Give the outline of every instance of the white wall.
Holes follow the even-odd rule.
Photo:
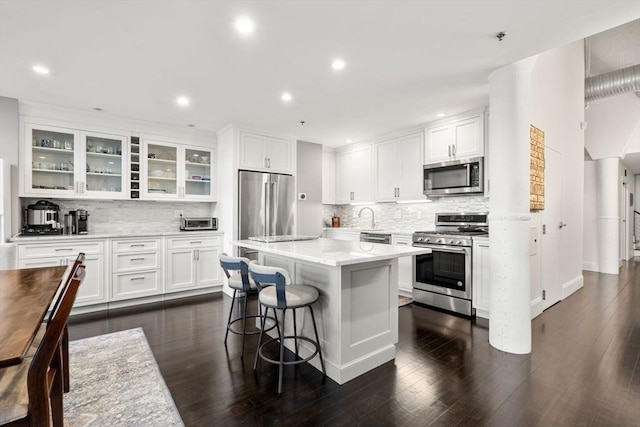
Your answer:
[[[633,92],[589,102],[589,107],[584,114],[588,126],[585,132],[585,146],[592,159],[596,159],[616,157],[622,157],[626,154],[640,152],[640,100]]]
[[[297,169],[298,173],[295,180],[296,182],[297,193],[305,193],[307,197],[305,200],[298,200],[296,204],[296,234],[319,236],[322,230],[322,180],[318,178],[322,176],[322,145],[303,141],[297,141]]]
[[[597,203],[596,188],[597,184],[596,173],[596,165],[595,161],[585,160],[584,165],[584,184],[585,188],[583,209],[584,213],[583,236],[584,236],[583,245],[583,269],[590,271],[599,271],[599,265],[597,239]]]
[[[17,99],[4,97],[0,97],[0,158],[5,159],[5,167],[10,168],[11,190],[10,200],[12,205],[7,209],[5,223],[5,236],[10,237],[18,232],[21,226],[21,216],[18,195],[18,178],[19,148],[18,144],[19,138],[19,107]]]
[[[562,185],[562,221],[568,225],[561,232],[560,254],[562,258],[560,264],[559,279],[563,287],[563,298],[581,287],[582,281],[584,214],[582,208],[584,204],[584,135],[579,124],[584,121],[584,60],[583,43],[580,41],[539,55],[532,73],[531,88],[531,123],[545,132],[545,145],[563,154],[562,183],[545,182],[545,186]],[[532,283],[532,301],[541,296],[541,285]],[[540,268],[544,270],[547,266],[541,263]],[[548,224],[547,226],[557,226],[557,224]]]

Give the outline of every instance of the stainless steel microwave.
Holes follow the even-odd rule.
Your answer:
[[[483,171],[483,157],[464,159],[450,161],[436,164],[423,165],[423,193],[427,196],[443,196],[460,195],[480,193],[484,191],[483,184],[484,180]]]

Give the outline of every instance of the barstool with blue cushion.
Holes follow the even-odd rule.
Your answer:
[[[233,296],[225,336],[225,346],[226,346],[229,331],[236,334],[242,335],[242,344],[241,359],[243,359],[244,351],[244,341],[246,335],[254,335],[261,332],[257,331],[246,332],[246,318],[262,318],[261,313],[253,315],[247,315],[247,302],[249,292],[257,289],[254,281],[249,277],[248,270],[248,266],[251,262],[248,258],[228,256],[225,252],[219,256],[220,264],[228,279],[228,285],[233,291]],[[244,308],[240,317],[232,320],[233,310],[237,295],[239,291],[244,293]],[[231,326],[242,319],[242,331],[236,331]]]
[[[281,268],[251,264],[249,268],[250,276],[254,281],[259,290],[259,303],[266,308],[261,323],[261,331],[253,369],[257,370],[258,357],[270,363],[279,365],[278,390],[278,395],[282,395],[282,386],[283,366],[292,365],[303,363],[319,355],[324,380],[326,373],[320,345],[314,313],[312,306],[319,298],[319,291],[313,286],[298,284],[292,284],[287,270]],[[295,309],[309,307],[315,335],[315,341],[307,337],[297,335],[297,330]],[[273,310],[279,338],[273,338],[264,343],[262,342],[269,308]],[[298,359],[298,340],[304,340],[314,345],[315,351],[308,358]],[[268,358],[263,353],[263,348],[270,343],[279,340],[280,349],[279,360]],[[296,360],[284,362],[284,339],[294,339]],[[287,309],[292,309],[294,328],[293,335],[285,336],[285,317]],[[276,310],[282,310],[282,330],[278,324]]]

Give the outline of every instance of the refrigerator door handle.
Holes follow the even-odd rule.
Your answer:
[[[270,191],[270,182],[264,182],[265,190],[264,195],[265,199],[263,204],[264,208],[265,229],[264,232],[265,235],[271,235],[270,224],[270,212],[269,210],[271,198]]]
[[[276,235],[276,225],[277,215],[275,211],[277,207],[276,204],[275,195],[277,195],[277,186],[276,182],[270,182],[271,190],[270,189],[269,200],[270,217],[269,220],[269,235]]]

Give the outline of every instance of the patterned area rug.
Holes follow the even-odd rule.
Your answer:
[[[70,362],[71,391],[64,395],[64,411],[65,425],[74,427],[81,426],[184,426],[182,420],[161,374],[142,329],[138,328],[70,342],[69,346]]]
[[[398,307],[401,307],[412,303],[413,302],[412,298],[402,296],[398,296]]]

